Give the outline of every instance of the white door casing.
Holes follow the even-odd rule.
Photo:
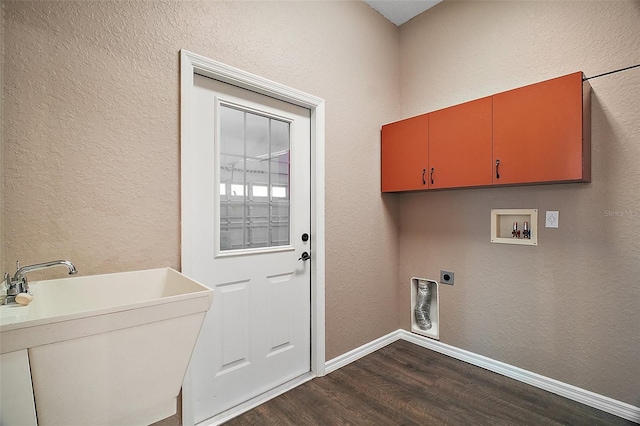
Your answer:
[[[209,316],[212,320],[205,323],[183,387],[183,424],[194,424],[242,402],[243,391],[250,398],[310,370],[316,375],[324,375],[324,247],[323,128],[324,104],[322,100],[182,50],[181,54],[182,212],[182,271],[217,290]],[[292,143],[292,166],[291,198],[309,198],[301,204],[311,204],[311,220],[292,205],[290,241],[277,243],[278,248],[222,247],[213,234],[220,233],[220,198],[214,188],[219,188],[219,158],[212,142],[215,136],[213,110],[217,121],[223,108],[271,118],[274,124],[291,123],[292,135],[299,139],[306,134],[307,145],[311,128],[311,182],[295,183],[303,167],[294,162],[309,164],[308,154]],[[247,100],[242,88],[270,96],[266,98],[251,93],[255,99]],[[312,262],[297,261],[304,250],[312,253]],[[253,314],[262,315],[265,324],[251,323]],[[311,240],[303,243],[300,237],[303,232],[311,233]],[[309,319],[311,327],[311,351],[309,355]],[[298,302],[293,305],[287,302],[296,298]],[[279,98],[289,103],[281,103],[272,98]],[[211,382],[202,375],[212,375]],[[217,336],[218,344],[209,336]],[[227,339],[220,343],[223,334]]]

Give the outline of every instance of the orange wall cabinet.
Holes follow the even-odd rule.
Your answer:
[[[486,186],[492,184],[493,171],[492,162],[492,98],[488,97],[429,113],[429,188],[456,188],[474,186]]]
[[[546,183],[591,182],[590,105],[590,84],[584,80],[582,71],[451,107],[383,126],[382,131],[382,192],[393,192],[453,188]]]
[[[502,93],[493,96],[493,123],[494,185],[555,182],[590,182],[590,137],[589,82],[583,82],[582,71],[572,74]]]
[[[429,119],[428,114],[419,116],[382,126],[381,165],[382,169],[381,176],[382,192],[395,192],[428,189],[428,131]]]

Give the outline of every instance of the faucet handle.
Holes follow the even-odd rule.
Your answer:
[[[20,264],[18,260],[16,260],[16,270],[17,272],[20,268]]]

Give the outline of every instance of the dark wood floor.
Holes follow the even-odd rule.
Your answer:
[[[334,372],[306,383],[226,423],[227,426],[244,425],[511,425],[630,425],[634,423],[564,398],[404,341],[398,341]]]

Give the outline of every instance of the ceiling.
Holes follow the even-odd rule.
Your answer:
[[[364,0],[366,3],[396,25],[399,26],[430,8],[441,2],[443,0]]]

